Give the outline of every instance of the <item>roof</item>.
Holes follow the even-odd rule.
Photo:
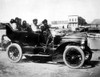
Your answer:
[[[66,21],[53,21],[50,23],[55,24],[68,24],[68,23],[67,19]]]
[[[100,19],[94,19],[91,24],[98,25],[100,25]]]
[[[78,15],[70,15],[67,17],[73,16],[77,16],[78,18]]]

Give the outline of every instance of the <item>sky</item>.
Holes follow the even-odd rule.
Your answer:
[[[86,19],[87,22],[91,22],[95,19],[99,19],[100,17],[100,0],[0,0],[0,22],[9,22],[11,18],[19,17],[23,19],[21,20],[25,20],[30,23],[31,23],[34,18],[37,18],[40,22],[45,19],[47,19],[49,21],[63,20],[67,20],[68,19],[68,15],[78,15]]]

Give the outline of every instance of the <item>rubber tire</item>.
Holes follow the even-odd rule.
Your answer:
[[[7,50],[7,56],[10,62],[14,62],[15,63],[20,62],[21,58],[22,60],[23,53],[22,55],[22,50],[21,46],[16,43],[13,43],[8,46],[6,52]],[[19,58],[16,60],[12,60],[9,56],[9,48],[13,47],[13,46],[17,48],[19,52]]]
[[[65,50],[63,54],[63,60],[66,65],[70,68],[75,69],[82,67],[85,61],[85,57],[84,53],[80,47],[76,46],[66,46]],[[70,48],[71,50],[73,48],[77,50],[78,50],[82,57],[82,61],[80,65],[76,66],[72,66],[67,63],[66,58],[66,54]]]

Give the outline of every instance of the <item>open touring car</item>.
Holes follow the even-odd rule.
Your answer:
[[[39,56],[40,55],[45,56],[52,57],[52,59],[58,55],[62,55],[63,60],[66,65],[71,68],[77,68],[81,67],[84,63],[86,61],[90,61],[91,57],[92,57],[92,53],[89,47],[88,48],[87,40],[87,36],[85,36],[85,33],[84,36],[86,37],[81,36],[82,37],[76,36],[69,36],[72,34],[67,35],[67,34],[62,36],[58,35],[57,36],[54,32],[50,32],[52,33],[45,39],[45,33],[41,34],[41,32],[35,32],[19,31],[14,31],[10,25],[8,24],[6,24],[6,36],[11,40],[11,44],[7,47],[7,55],[10,61],[13,62],[18,62],[23,58],[21,57],[26,56],[26,58],[29,56],[37,56],[35,55]],[[44,40],[46,41],[43,41]]]

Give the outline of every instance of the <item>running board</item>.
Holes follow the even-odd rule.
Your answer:
[[[30,54],[26,53],[22,55],[27,56],[35,56],[46,57],[50,57],[50,55],[38,54]]]
[[[40,48],[44,48],[40,46],[25,46],[23,48],[27,49],[31,49]]]
[[[37,46],[24,46],[23,49],[35,49],[36,47],[36,49],[40,48],[41,49],[45,49],[45,47]],[[49,50],[56,50],[58,48],[52,48]]]

